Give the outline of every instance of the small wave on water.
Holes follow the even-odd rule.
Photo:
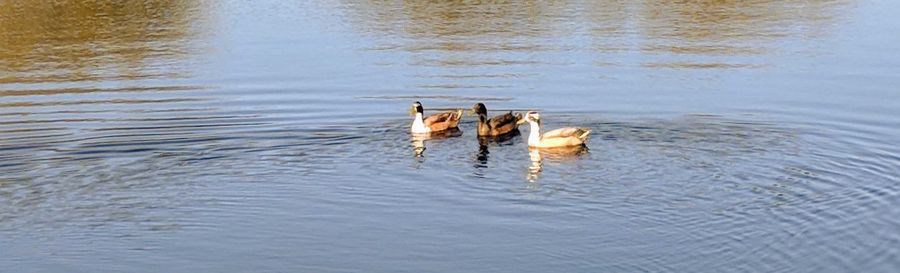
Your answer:
[[[817,259],[836,259],[848,268],[857,261],[840,259],[855,248],[815,241],[843,235],[857,242],[871,242],[860,237],[898,223],[890,217],[866,217],[882,209],[897,192],[885,163],[848,161],[823,142],[809,140],[814,132],[763,120],[692,114],[671,119],[635,119],[611,120],[583,114],[546,113],[547,127],[578,125],[594,131],[587,148],[561,151],[528,150],[521,133],[493,141],[480,141],[474,134],[474,121],[463,121],[458,132],[437,138],[417,139],[408,133],[408,119],[298,127],[252,115],[227,115],[199,110],[182,118],[109,119],[101,127],[80,129],[52,126],[52,120],[39,122],[50,126],[27,126],[14,121],[5,122],[0,170],[5,173],[0,184],[3,205],[0,214],[3,231],[16,229],[55,230],[62,224],[87,227],[128,225],[156,231],[209,228],[192,221],[197,207],[238,205],[246,198],[287,198],[286,193],[309,191],[329,194],[303,197],[333,207],[394,207],[404,200],[428,199],[432,206],[467,207],[481,217],[493,217],[495,221],[522,221],[521,214],[549,210],[576,218],[599,214],[629,218],[627,223],[672,247],[659,249],[645,240],[631,246],[651,255],[641,269],[654,269],[657,264],[679,265],[684,259],[696,258],[710,251],[727,251],[708,266],[724,266],[743,261],[745,269],[777,268],[806,255],[819,255],[809,262],[812,267]],[[863,245],[887,259],[897,253],[883,245]],[[277,188],[248,194],[233,191],[249,187]],[[577,255],[546,248],[547,254],[571,259]],[[592,249],[600,246],[580,245],[582,252],[627,251]],[[852,184],[867,176],[868,185]],[[617,268],[614,264],[593,264],[605,268]],[[781,255],[773,262],[765,255]],[[858,165],[883,166],[859,169]]]
[[[874,231],[897,222],[886,218],[872,219],[852,213],[854,206],[874,208],[885,205],[891,193],[883,192],[891,181],[885,173],[872,177],[879,186],[846,185],[861,175],[856,167],[833,165],[841,156],[821,157],[831,151],[830,143],[809,142],[808,131],[766,121],[746,120],[710,115],[692,115],[669,120],[606,121],[579,115],[556,114],[551,118],[558,126],[575,125],[590,127],[594,132],[588,149],[557,152],[528,151],[521,136],[485,145],[476,139],[472,121],[461,124],[463,136],[424,140],[425,151],[417,154],[418,143],[406,131],[406,121],[390,122],[367,138],[349,145],[360,151],[359,167],[377,180],[404,180],[440,183],[448,202],[484,202],[489,199],[510,205],[538,208],[548,206],[577,215],[588,215],[597,210],[625,217],[643,227],[667,227],[659,236],[677,247],[653,262],[678,266],[684,256],[697,258],[711,251],[734,251],[708,266],[727,266],[759,254],[786,255],[786,249],[793,249],[789,257],[778,257],[785,264],[750,263],[739,265],[747,270],[763,268],[776,269],[805,255],[818,255],[816,259],[840,259],[854,248],[814,241],[835,236],[859,236],[857,228]],[[494,204],[478,208],[484,213],[501,217],[509,213],[506,206]],[[848,229],[842,219],[855,218],[862,227]],[[809,237],[810,232],[847,233]],[[854,261],[847,260],[842,266],[852,269]]]
[[[356,272],[360,271],[473,272],[893,272],[900,267],[900,205],[900,162],[897,60],[889,57],[898,43],[894,1],[398,1],[116,1],[0,1],[0,254],[0,272]],[[493,112],[541,110],[547,128],[584,125],[594,132],[586,148],[531,150],[524,144],[528,129],[501,139],[477,139],[472,116],[466,115],[458,131],[423,139],[410,135],[405,109],[419,99],[429,112],[471,107],[474,102],[486,102]]]

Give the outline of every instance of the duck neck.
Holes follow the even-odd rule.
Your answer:
[[[529,147],[530,146],[534,146],[540,143],[540,124],[536,122],[530,121],[529,120],[530,130],[528,140]]]
[[[417,112],[415,115],[411,128],[412,133],[427,133],[429,129],[425,126],[422,113]]]
[[[479,128],[486,125],[487,123],[487,116],[484,114],[479,114],[478,117],[477,121],[477,125]]]

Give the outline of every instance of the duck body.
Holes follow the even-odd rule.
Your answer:
[[[518,126],[523,118],[522,114],[513,114],[512,111],[507,113],[490,118],[488,118],[486,108],[483,103],[478,103],[472,108],[478,116],[477,123],[477,134],[481,137],[494,137],[509,134],[518,130]]]
[[[537,148],[548,148],[565,147],[580,146],[586,143],[590,133],[590,130],[583,128],[569,127],[567,128],[562,128],[554,130],[541,134],[539,131],[532,128],[532,132],[529,137],[529,146]]]
[[[438,113],[424,118],[423,108],[419,102],[415,102],[413,105],[413,111],[415,111],[415,116],[410,129],[412,133],[421,134],[425,134],[444,131],[457,128],[462,115],[462,110]]]
[[[585,145],[591,132],[588,128],[573,127],[569,127],[552,130],[541,134],[540,122],[540,118],[538,114],[534,112],[529,112],[524,119],[530,124],[530,130],[528,140],[528,146],[535,148],[547,148],[568,147]]]

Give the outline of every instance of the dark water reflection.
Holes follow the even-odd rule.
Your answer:
[[[897,49],[896,2],[878,0],[794,1],[252,1],[17,1],[0,3],[0,254],[0,267],[13,272],[231,272],[466,271],[575,272],[694,271],[891,272],[899,267],[900,169],[900,102]],[[409,103],[418,99],[427,105],[429,113],[485,102],[495,112],[539,110],[549,127],[581,125],[594,131],[587,147],[561,150],[528,150],[523,135],[478,140],[473,117],[467,115],[457,131],[420,138],[407,133]]]

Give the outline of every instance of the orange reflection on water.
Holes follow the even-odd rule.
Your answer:
[[[348,21],[364,35],[370,35],[384,42],[375,47],[380,50],[400,50],[430,57],[413,57],[412,66],[466,66],[477,67],[491,65],[542,64],[553,63],[537,60],[526,54],[515,55],[510,53],[536,53],[560,51],[592,51],[600,53],[631,51],[647,54],[718,56],[744,56],[765,54],[777,47],[771,43],[782,39],[815,37],[827,32],[849,0],[820,1],[790,0],[785,1],[763,0],[742,1],[736,0],[714,0],[692,1],[658,0],[630,1],[619,0],[597,1],[393,1],[346,2],[342,6]],[[709,68],[705,64],[684,66],[675,63],[664,65],[651,65],[646,67]],[[495,62],[499,54],[521,56]],[[738,64],[727,67],[760,67],[766,64]],[[567,43],[563,40],[584,37],[592,44],[586,44],[579,40]]]
[[[666,0],[546,1],[399,1],[369,0],[365,1],[345,1],[340,5],[346,21],[356,32],[373,40],[375,44],[365,48],[375,54],[405,54],[405,59],[378,60],[373,64],[386,67],[407,66],[418,70],[411,88],[442,89],[447,91],[528,88],[525,78],[541,78],[536,71],[565,70],[576,66],[601,68],[608,71],[622,67],[650,75],[663,70],[691,70],[722,71],[771,67],[772,59],[763,56],[778,54],[790,54],[804,48],[794,46],[827,34],[853,0],[812,1],[804,0],[711,0],[689,1]],[[517,75],[511,79],[472,76],[473,74],[496,75]]]
[[[0,1],[0,83],[29,83],[85,81],[124,80],[151,78],[174,78],[182,76],[183,72],[173,68],[173,64],[182,60],[192,49],[190,43],[199,30],[197,21],[201,16],[198,2],[192,0],[122,1],[78,0],[46,1]]]

